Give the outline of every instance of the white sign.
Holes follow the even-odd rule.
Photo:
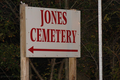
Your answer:
[[[80,35],[80,11],[72,10],[55,9],[49,8],[45,8],[31,7],[27,7],[25,8],[26,24],[26,57],[80,57]]]

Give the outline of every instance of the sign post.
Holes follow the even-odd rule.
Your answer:
[[[30,7],[25,4],[21,4],[20,7],[20,36],[21,60],[21,80],[29,80],[29,58],[32,57],[32,58],[37,57],[54,57],[58,58],[65,57],[71,57],[69,60],[69,71],[70,69],[69,76],[69,80],[76,80],[76,58],[74,57],[80,57],[80,35],[81,37],[80,30],[80,11],[72,10],[55,9],[51,8],[44,8],[34,7]]]
[[[76,58],[69,58],[69,80],[76,80],[77,79],[76,76]]]
[[[26,57],[26,34],[25,36],[26,32],[25,34],[26,31],[25,26],[26,22],[25,24],[25,7],[28,5],[24,4],[21,4],[20,7],[20,54],[21,62],[20,60],[21,70],[21,80],[29,80],[29,58]]]

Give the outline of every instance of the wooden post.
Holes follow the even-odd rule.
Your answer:
[[[25,32],[26,34],[25,30],[26,32],[25,25],[26,24],[25,21],[26,23],[25,16],[25,6],[28,6],[25,4],[21,4],[20,7],[20,54],[21,62],[20,60],[21,68],[21,80],[29,80],[29,58],[26,58],[26,37]]]
[[[77,80],[76,76],[77,78],[76,74],[77,76],[76,71],[76,58],[69,58],[69,80]],[[71,9],[69,10],[73,10],[75,9]]]
[[[69,58],[69,80],[76,80],[76,58]]]

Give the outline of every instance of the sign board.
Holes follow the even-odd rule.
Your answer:
[[[25,7],[26,26],[26,57],[80,57],[80,22],[80,11],[72,10],[58,9],[48,8],[30,7]]]

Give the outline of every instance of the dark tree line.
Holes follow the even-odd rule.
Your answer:
[[[19,12],[20,0],[0,0],[0,79],[3,80],[20,80],[20,19]],[[68,5],[69,3],[69,9],[76,9],[81,11],[81,57],[77,59],[77,79],[80,80],[98,80],[99,78],[98,74],[99,70],[98,61],[99,63],[98,56],[98,1],[96,0],[69,0]],[[119,80],[120,78],[120,26],[120,0],[102,0],[102,19],[103,41],[103,76],[104,80]],[[55,59],[51,58],[31,58],[30,61],[30,79],[33,80],[39,80],[41,79],[46,80],[50,80],[51,76],[53,80],[64,80],[65,78],[65,71],[64,66],[65,68],[65,63],[64,59],[59,58]],[[21,0],[30,6],[39,7],[53,8],[64,9],[65,7],[65,0]]]

